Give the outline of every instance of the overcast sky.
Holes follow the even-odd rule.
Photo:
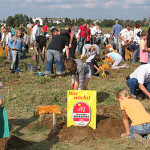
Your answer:
[[[112,19],[116,18],[123,19],[132,19],[136,20],[143,19],[144,17],[148,18],[150,15],[150,1],[148,0],[95,0],[0,0],[1,4],[0,5],[0,19],[7,19],[8,16],[14,16],[15,13],[20,13],[28,15],[30,17],[63,17],[74,18],[78,18],[82,17],[86,19]]]

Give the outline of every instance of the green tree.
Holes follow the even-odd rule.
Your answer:
[[[48,18],[46,17],[44,21],[44,25],[46,22],[48,25]]]
[[[93,23],[93,20],[89,19],[86,20],[87,24],[91,25],[89,24]]]
[[[85,22],[84,18],[79,18],[76,22],[77,25],[78,23],[78,26],[84,25],[82,24]]]
[[[9,26],[13,26],[14,24],[14,18],[11,16],[9,16],[6,21],[6,25]]]

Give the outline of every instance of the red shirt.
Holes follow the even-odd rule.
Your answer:
[[[81,30],[80,35],[82,37],[86,37],[86,32],[87,28],[86,27],[82,25],[82,26],[79,27],[79,30]]]
[[[43,28],[44,32],[47,32],[48,27],[49,26],[45,25],[41,28]]]
[[[90,41],[91,30],[89,29],[87,29],[87,32],[86,41]]]

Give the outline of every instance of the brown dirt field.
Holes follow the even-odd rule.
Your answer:
[[[98,109],[97,114],[97,126],[96,130],[94,130],[91,128],[87,126],[83,127],[79,127],[75,126],[67,127],[67,125],[61,124],[58,125],[58,130],[54,132],[53,130],[49,135],[49,140],[52,141],[71,143],[75,144],[79,144],[86,141],[87,142],[94,143],[95,141],[95,139],[115,138],[119,138],[124,131],[124,126],[122,120],[117,118],[120,118],[120,116],[118,112],[119,108],[118,106],[106,106]],[[100,109],[101,111],[98,110]]]
[[[66,125],[62,128],[58,134],[58,138],[60,142],[65,142],[69,143],[78,144],[82,143],[83,141],[90,142],[95,142],[93,141],[97,138],[103,139],[108,138],[119,138],[124,131],[124,128],[122,120],[115,119],[111,119],[107,118],[109,119],[101,120],[97,125],[97,129],[95,130],[87,126],[86,127],[82,127],[72,126],[68,128]]]
[[[8,150],[13,149],[17,150],[25,148],[26,146],[30,146],[32,144],[30,142],[23,140],[15,136],[10,136],[12,137],[1,139],[0,140],[0,150]]]
[[[120,138],[122,132],[123,133],[124,132],[124,128],[122,120],[117,118],[120,118],[119,113],[117,113],[120,107],[116,106],[106,106],[102,107],[98,107],[97,112],[97,126],[96,130],[94,130],[88,126],[83,127],[75,126],[67,127],[66,123],[64,116],[58,116],[57,119],[57,129],[55,130],[52,129],[52,119],[52,115],[49,115],[42,119],[41,123],[40,121],[33,122],[26,126],[26,128],[33,131],[36,130],[40,129],[42,127],[46,127],[53,130],[51,130],[51,131],[48,136],[49,141],[53,143],[54,142],[59,142],[75,144],[84,144],[84,142],[89,143],[95,144],[104,139],[115,139]],[[0,139],[0,143],[1,147],[0,150],[18,149],[22,149],[26,147],[31,145],[31,143],[27,141],[21,139],[15,136],[11,136],[10,138]]]

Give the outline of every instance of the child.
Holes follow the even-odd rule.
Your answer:
[[[1,44],[3,41],[3,48],[5,49],[6,53],[6,58],[9,59],[11,58],[11,54],[10,47],[9,48],[8,43],[11,38],[11,32],[8,31],[10,30],[6,27],[4,27],[4,32],[2,34]],[[7,49],[8,49],[8,50],[7,51]]]
[[[0,97],[0,106],[4,105],[3,104],[3,101],[1,97],[1,94]],[[0,81],[0,90],[3,86],[1,82]]]
[[[98,62],[100,61],[100,55],[99,54],[95,55],[93,57],[93,55],[88,58],[86,62],[87,62],[87,63],[90,67],[91,68],[91,72],[92,76],[96,76],[95,75],[96,72],[100,72],[99,67],[97,63]],[[90,59],[91,59],[91,60],[90,61]]]
[[[88,58],[89,57],[94,54],[99,54],[100,50],[99,46],[95,44],[91,45],[92,44],[85,44],[83,47],[82,54],[80,59],[84,59],[83,58],[85,55],[86,53]]]
[[[18,73],[20,72],[19,65],[20,58],[21,54],[21,50],[24,50],[24,45],[23,38],[21,38],[21,31],[17,30],[15,33],[15,36],[11,38],[11,39],[8,44],[9,44],[9,45],[12,50],[12,59],[11,63],[10,68],[11,73]],[[15,68],[14,66],[15,63]]]
[[[108,44],[104,47],[110,52],[114,52],[118,49],[116,49],[116,44],[115,43],[111,43],[109,44]]]
[[[29,36],[27,35],[27,31],[25,29],[24,34],[24,44],[25,50],[23,52],[23,59],[25,59],[26,55],[27,52],[28,54],[29,44]]]
[[[141,141],[148,138],[148,134],[150,134],[150,115],[148,114],[143,106],[140,101],[136,100],[133,95],[130,95],[128,91],[124,90],[119,90],[116,96],[116,100],[119,101],[122,112],[123,117],[123,121],[125,128],[126,132],[122,134],[122,137],[125,137],[130,136],[133,140],[137,140]],[[130,127],[128,118],[130,118],[131,122],[132,122]],[[145,139],[142,139],[143,138]]]
[[[139,48],[140,48],[140,60],[141,64],[147,64],[149,61],[149,56],[148,55],[149,49],[147,49],[147,34],[144,32],[142,32],[141,37]]]
[[[87,90],[88,89],[87,86],[89,81],[91,77],[91,71],[89,66],[81,61],[80,59],[73,59],[69,58],[64,61],[64,66],[67,70],[71,72],[72,76],[72,90],[74,86],[74,90],[81,90],[83,87],[83,90]]]
[[[123,59],[121,55],[115,52],[110,52],[109,54],[109,51],[103,51],[103,55],[106,57],[109,57],[112,61],[111,66],[112,64],[112,69],[126,68],[128,67],[125,63],[123,66],[119,66],[119,65],[122,61]]]

